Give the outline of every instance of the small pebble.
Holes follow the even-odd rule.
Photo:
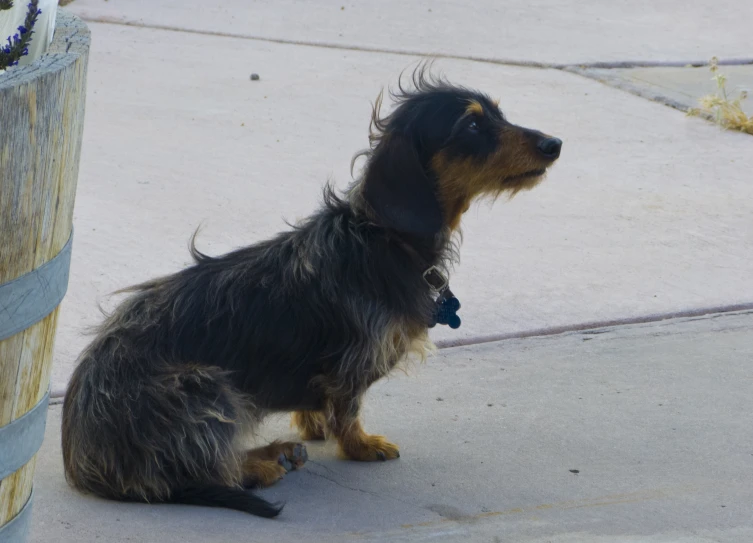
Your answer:
[[[443,401],[443,398],[442,397],[438,397],[437,396],[436,401]]]
[[[259,74],[255,73],[252,73],[250,77],[250,78],[252,81],[256,81],[260,80],[260,78]]]
[[[578,474],[579,472],[579,470],[577,469],[570,469],[569,471],[574,474]]]

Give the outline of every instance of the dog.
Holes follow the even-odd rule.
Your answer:
[[[215,258],[197,251],[193,237],[189,246],[195,263],[180,272],[125,289],[130,294],[96,330],[96,336],[80,357],[64,399],[62,445],[66,478],[74,488],[115,500],[182,503],[231,508],[264,517],[275,517],[282,508],[257,496],[252,489],[269,486],[307,461],[305,445],[279,441],[247,451],[241,441],[270,412],[290,412],[303,440],[336,439],[342,457],[363,462],[399,458],[399,447],[379,435],[366,434],[358,418],[365,391],[413,353],[423,358],[432,346],[428,337],[429,324],[436,320],[437,297],[446,287],[445,277],[455,259],[461,216],[478,197],[517,193],[536,186],[560,154],[562,140],[507,122],[496,103],[485,94],[454,85],[421,66],[413,73],[410,84],[391,93],[396,106],[388,116],[380,115],[381,93],[373,108],[369,147],[362,174],[340,194],[328,184],[320,210],[275,238]]]

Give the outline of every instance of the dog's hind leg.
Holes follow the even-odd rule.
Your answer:
[[[308,456],[305,445],[299,443],[275,441],[266,446],[247,451],[242,466],[244,487],[249,488],[270,486],[281,479],[286,473],[301,468],[308,459]]]
[[[326,436],[326,420],[324,414],[320,411],[297,411],[292,414],[292,419],[291,424],[297,427],[301,438],[306,441],[313,440],[323,440]]]
[[[251,402],[231,386],[224,372],[218,368],[181,365],[163,366],[153,373],[116,378],[88,360],[84,360],[75,371],[64,402],[62,436],[63,454],[67,480],[75,487],[107,498],[130,501],[180,503],[231,508],[266,517],[276,516],[281,508],[262,499],[243,487],[243,452],[236,447],[240,428],[255,411]]]
[[[337,439],[341,456],[349,459],[361,461],[370,461],[395,459],[400,457],[398,446],[390,442],[383,436],[366,434],[361,425],[359,416],[361,397],[355,398],[334,398],[330,400],[327,416],[327,424],[331,432]]]

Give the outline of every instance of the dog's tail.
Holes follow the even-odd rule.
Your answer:
[[[167,502],[214,507],[222,507],[240,511],[266,518],[275,518],[282,510],[284,505],[271,503],[256,495],[248,489],[209,485],[187,488],[174,492]]]

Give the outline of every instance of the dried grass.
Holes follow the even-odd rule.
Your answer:
[[[718,59],[713,57],[710,63],[710,71],[714,74],[712,79],[716,84],[716,92],[705,96],[700,99],[700,108],[693,108],[688,111],[688,115],[707,117],[723,128],[731,130],[740,131],[753,135],[753,116],[748,116],[743,110],[740,103],[747,98],[747,91],[740,91],[736,98],[731,98],[728,94],[726,87],[727,78],[723,73],[719,72]]]

